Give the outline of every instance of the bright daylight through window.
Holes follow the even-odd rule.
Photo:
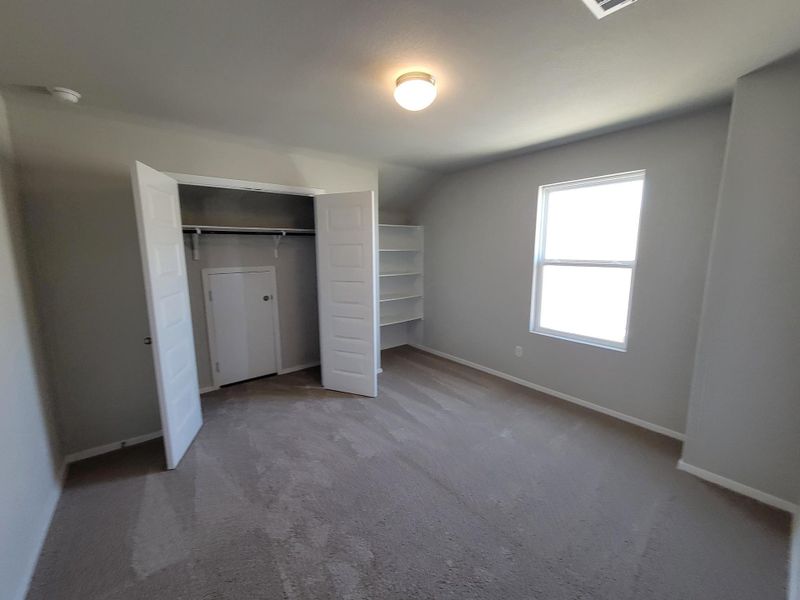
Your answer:
[[[621,350],[627,347],[631,293],[636,262],[638,235],[645,175],[644,170],[540,187],[539,197],[530,330],[534,332]]]

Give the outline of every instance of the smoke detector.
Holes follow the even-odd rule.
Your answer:
[[[47,89],[53,97],[62,102],[74,104],[78,102],[81,98],[81,94],[74,90],[63,87],[51,87]]]
[[[636,2],[638,0],[583,0],[584,3],[598,19],[602,18],[619,10]]]

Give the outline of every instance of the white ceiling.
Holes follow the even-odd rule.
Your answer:
[[[0,16],[0,84],[63,85],[82,91],[86,104],[266,139],[274,142],[429,168],[447,168],[720,100],[729,94],[737,77],[800,48],[800,0],[643,0],[598,22],[580,0],[205,0],[126,0],[82,1],[4,0]],[[393,79],[406,68],[429,68],[440,80],[440,98],[422,114],[403,111],[392,100]]]

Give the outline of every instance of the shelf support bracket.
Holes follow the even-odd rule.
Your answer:
[[[192,257],[194,261],[198,261],[200,257],[199,254],[199,243],[201,232],[200,228],[196,228],[195,232],[192,234],[191,241],[192,253]]]
[[[281,233],[274,236],[274,258],[277,259],[279,258],[279,247],[283,239],[286,235],[286,231],[281,231]]]

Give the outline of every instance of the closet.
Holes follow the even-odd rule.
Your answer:
[[[322,386],[331,390],[371,397],[376,397],[379,352],[377,204],[374,191],[326,193],[318,189],[162,172],[137,161],[132,167],[132,182],[150,330],[142,333],[144,344],[151,347],[168,470],[176,467],[203,424],[200,391],[264,375],[321,364]]]
[[[180,204],[200,392],[213,390],[220,386],[270,374],[290,372],[319,364],[319,335],[316,278],[315,228],[313,198],[257,191],[218,188],[205,186],[179,185]]]

